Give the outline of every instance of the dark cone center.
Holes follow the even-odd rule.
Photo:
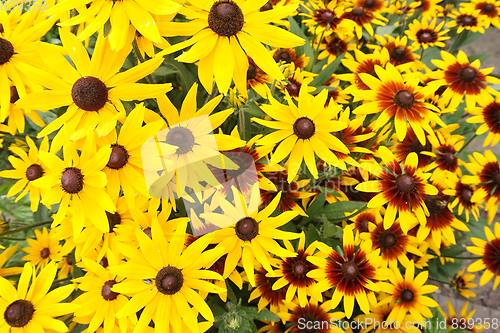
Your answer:
[[[152,228],[148,227],[144,229],[143,228],[143,232],[151,239],[152,239],[152,234],[151,229]]]
[[[103,298],[107,301],[111,301],[116,299],[118,297],[119,293],[117,293],[111,290],[111,289],[117,282],[114,280],[108,280],[103,286],[101,294]]]
[[[444,158],[445,162],[449,165],[456,165],[457,161],[456,155],[451,152],[447,152],[444,156]]]
[[[249,66],[247,70],[247,80],[251,80],[256,78],[258,73],[257,71],[257,67],[253,63],[249,63]]]
[[[16,87],[15,86],[11,86],[10,89],[10,103],[15,103],[20,98]]]
[[[369,232],[369,220],[367,219],[363,219],[360,223],[360,231],[363,232]]]
[[[410,147],[410,151],[413,152],[417,153],[419,156],[421,152],[426,151],[431,151],[432,147],[430,142],[427,140],[425,145],[422,145],[418,139],[416,139],[411,143]]]
[[[245,241],[249,241],[254,238],[258,235],[259,227],[258,223],[254,219],[249,217],[245,217],[238,222],[237,223],[235,227],[236,235],[241,239]]]
[[[379,237],[380,242],[380,246],[386,249],[389,249],[394,247],[397,243],[397,238],[395,234],[393,232],[389,231],[385,231],[380,234],[380,239]]]
[[[433,42],[434,38],[434,37],[431,31],[425,30],[417,34],[417,37],[419,42],[424,44],[428,43]]]
[[[0,39],[0,65],[2,65],[8,62],[14,54],[14,48],[12,44],[7,39],[1,38]]]
[[[71,93],[72,98],[75,104],[81,109],[87,111],[97,111],[103,108],[106,103],[108,99],[108,90],[105,84],[99,79],[95,77],[90,76],[86,76],[78,79],[73,85]]]
[[[413,179],[410,175],[405,174],[399,175],[396,180],[396,186],[399,191],[405,193],[409,193],[414,190],[415,183]]]
[[[176,153],[180,155],[185,154],[191,151],[195,143],[195,139],[193,133],[188,128],[184,127],[176,127],[171,129],[167,135],[166,139],[166,143],[178,147]]]
[[[358,6],[359,7],[355,7],[352,11],[351,14],[354,16],[362,16],[364,13],[364,9],[362,7]]]
[[[352,261],[351,261],[344,263],[341,267],[341,272],[344,277],[352,280],[358,277],[359,273],[359,268],[357,264]]]
[[[468,203],[469,203],[472,197],[473,193],[471,190],[467,189],[466,189],[462,191],[461,196],[463,202]]]
[[[120,215],[116,212],[115,213],[111,213],[107,211],[105,211],[108,220],[109,228],[109,232],[113,232],[115,227],[121,223],[121,219]]]
[[[333,12],[329,11],[326,11],[321,14],[321,19],[326,23],[331,23],[333,22],[335,18],[335,14]]]
[[[497,263],[500,263],[500,251],[498,251],[496,257]]]
[[[366,8],[371,8],[375,7],[376,3],[375,4],[375,0],[367,0],[365,1],[363,6]]]
[[[439,214],[443,211],[446,206],[447,202],[440,197],[438,196],[429,196],[424,199],[424,201],[428,209],[430,214],[438,215]]]
[[[418,260],[421,258],[417,255],[412,253],[409,253],[408,251],[407,256],[409,260],[413,260],[415,263],[419,261]]]
[[[111,145],[112,150],[110,156],[107,166],[112,169],[119,169],[125,166],[128,160],[129,156],[127,151],[123,146],[116,144],[112,144],[114,145]]]
[[[307,271],[307,266],[304,262],[300,261],[298,261],[294,263],[292,267],[293,273],[298,277],[302,277],[306,275]]]
[[[495,8],[495,6],[490,3],[487,3],[483,5],[482,10],[483,12],[488,13],[492,13]]]
[[[459,75],[463,81],[468,82],[473,82],[475,79],[477,75],[477,70],[471,67],[465,67],[460,71]]]
[[[414,294],[411,290],[407,289],[406,289],[401,292],[401,300],[404,302],[412,302],[414,298]]]
[[[103,257],[99,262],[99,263],[102,267],[106,268],[110,265],[109,264],[107,257]]]
[[[496,173],[494,177],[494,182],[498,185],[500,185],[500,171]]]
[[[465,282],[462,277],[461,277],[457,279],[456,284],[457,289],[462,289],[464,288],[466,283]]]
[[[460,17],[459,22],[460,22],[462,26],[475,26],[477,22],[475,17],[468,15],[464,15]]]
[[[72,194],[80,192],[83,188],[83,176],[80,169],[72,167],[69,167],[64,170],[61,177],[61,184],[64,190],[68,193]]]
[[[406,108],[410,108],[413,106],[414,100],[414,95],[410,92],[406,90],[402,90],[398,92],[394,95],[394,100],[399,107]]]
[[[273,9],[273,5],[272,5],[271,1],[268,1],[265,5],[260,8],[261,13],[262,12],[267,11]]]
[[[161,269],[158,273],[156,277],[156,286],[159,292],[168,295],[172,295],[178,292],[182,288],[183,284],[183,276],[182,271],[175,267],[168,266]]]
[[[0,23],[0,33],[4,33],[4,29],[3,24]]]
[[[35,310],[33,304],[29,301],[23,299],[19,299],[10,304],[6,309],[4,313],[4,318],[7,324],[13,327],[17,327],[17,328],[26,326],[32,318]]]
[[[390,57],[395,60],[397,61],[401,61],[405,60],[406,56],[406,51],[404,47],[395,47],[390,53]]]
[[[287,90],[290,95],[291,96],[295,97],[299,96],[300,86],[299,84],[293,83],[289,83],[286,87]]]
[[[308,314],[302,317],[303,321],[305,327],[301,330],[297,330],[300,332],[309,333],[317,333],[318,331],[318,329],[314,328],[317,322],[318,323],[319,323],[319,319],[314,316],[310,314]]]
[[[41,258],[44,259],[48,258],[50,254],[50,252],[49,248],[43,248],[40,253]]]
[[[213,4],[208,15],[208,25],[214,32],[220,36],[232,36],[237,34],[242,28],[244,24],[244,16],[242,11],[238,5],[234,2],[230,0],[221,0],[223,1],[218,1]]]
[[[280,60],[284,63],[291,63],[293,60],[291,55],[287,52],[283,51],[284,52],[281,52],[279,56],[279,60]]]
[[[37,164],[33,164],[27,168],[26,173],[26,177],[30,182],[39,178],[44,174],[43,170],[41,166]]]
[[[303,117],[296,120],[293,126],[293,128],[295,135],[301,139],[308,139],[312,137],[314,135],[315,131],[315,126],[313,122],[308,118],[307,117]]]

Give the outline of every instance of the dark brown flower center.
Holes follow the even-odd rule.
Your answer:
[[[44,173],[44,172],[41,166],[37,164],[33,164],[26,169],[26,178],[30,181],[36,180],[37,179],[41,177]]]
[[[394,99],[395,103],[400,107],[407,109],[412,107],[414,102],[414,95],[410,92],[406,90],[401,90],[395,94]]]
[[[182,288],[183,284],[183,275],[181,270],[175,267],[168,266],[161,269],[158,273],[156,277],[156,286],[159,292],[168,295],[172,295],[178,292]]]
[[[144,229],[143,228],[143,232],[151,239],[152,239],[152,234],[151,229],[152,228],[148,227]]]
[[[360,223],[360,231],[363,232],[369,232],[369,220],[367,219],[363,219]]]
[[[176,153],[180,155],[185,154],[191,151],[195,143],[195,139],[193,133],[188,128],[184,127],[176,127],[171,129],[167,135],[166,139],[166,143],[178,147]]]
[[[14,48],[12,44],[7,39],[1,38],[0,39],[0,65],[2,65],[8,62],[14,54]]]
[[[406,56],[406,51],[404,47],[395,47],[390,53],[390,57],[395,60],[397,61],[401,61],[405,60]]]
[[[417,39],[420,43],[425,44],[429,43],[434,42],[437,40],[437,35],[434,31],[429,29],[424,29],[426,30],[420,30],[417,34]]]
[[[406,289],[401,292],[401,301],[406,302],[412,302],[414,298],[414,294],[411,290],[407,289]]]
[[[304,316],[300,319],[303,319],[304,326],[306,326],[299,332],[310,333],[317,333],[318,331],[318,329],[314,328],[317,322],[318,323],[319,322],[318,318],[310,314],[308,314]]]
[[[3,24],[0,23],[0,33],[4,33],[4,29]]]
[[[376,3],[375,0],[367,0],[365,1],[363,6],[366,8],[371,8],[375,7]]]
[[[393,248],[397,243],[397,239],[396,235],[392,232],[387,230],[381,233],[379,238],[380,244],[381,247],[387,249]]]
[[[73,261],[71,257],[66,257],[66,263],[71,266],[72,264],[73,266]]]
[[[408,251],[407,256],[409,260],[413,260],[415,263],[419,261],[418,260],[421,258],[417,255],[409,252]]]
[[[129,156],[127,151],[123,146],[116,144],[112,144],[111,146],[112,150],[110,156],[107,166],[112,169],[119,169],[125,166],[128,160]]]
[[[87,111],[97,111],[103,108],[106,103],[108,99],[108,90],[105,84],[99,79],[95,77],[90,76],[86,76],[78,79],[73,85],[71,93],[72,98],[75,104],[81,109]]]
[[[306,117],[303,117],[296,120],[293,126],[293,129],[296,136],[301,139],[308,139],[312,137],[314,135],[315,131],[315,126],[313,122],[313,121]]]
[[[498,251],[496,255],[497,264],[500,263],[500,251]]]
[[[494,177],[494,182],[498,185],[500,185],[500,171],[496,173]]]
[[[105,211],[108,221],[109,228],[109,232],[113,232],[115,227],[121,223],[121,219],[120,215],[116,212],[115,213],[111,213],[107,211]]]
[[[26,326],[32,318],[35,310],[33,304],[29,301],[23,299],[19,299],[10,304],[6,309],[4,313],[4,318],[7,324],[12,327],[16,327],[18,328]]]
[[[41,258],[44,259],[48,258],[50,254],[50,252],[49,248],[43,248],[40,253]]]
[[[351,15],[356,16],[362,16],[364,13],[364,9],[362,7],[358,6],[359,7],[356,7],[352,10]]]
[[[238,222],[237,223],[235,227],[235,231],[237,236],[241,239],[245,241],[249,241],[254,238],[258,235],[259,227],[259,226],[255,219],[249,217],[245,217]]]
[[[472,16],[468,15],[462,15],[457,19],[459,23],[463,26],[476,26],[477,22],[476,18]]]
[[[422,145],[418,139],[416,139],[411,143],[410,147],[410,151],[413,152],[417,153],[419,155],[424,151],[431,151],[432,147],[431,143],[427,140],[425,145]]]
[[[344,277],[352,280],[357,278],[359,274],[359,268],[357,264],[352,261],[349,261],[341,265],[341,272]]]
[[[471,67],[465,67],[460,71],[459,75],[462,80],[466,82],[473,82],[475,79],[477,75],[477,70]]]
[[[260,8],[261,13],[262,12],[267,11],[273,9],[273,5],[272,5],[271,1],[269,1],[264,5]]]
[[[414,178],[407,174],[402,174],[397,177],[396,182],[396,186],[399,191],[403,193],[409,193],[414,190],[415,184]]]
[[[16,87],[15,86],[11,86],[10,89],[10,103],[15,103],[20,98]]]
[[[208,17],[208,25],[214,32],[220,36],[232,36],[237,34],[242,28],[244,24],[244,16],[242,11],[238,5],[234,2],[230,0],[222,0],[214,3],[211,8]]]
[[[304,262],[300,261],[298,261],[293,264],[292,269],[293,273],[298,277],[302,277],[306,275],[307,271],[307,266]]]
[[[457,289],[462,289],[464,288],[466,283],[465,282],[462,277],[459,277],[456,282],[456,285]]]
[[[328,11],[324,11],[321,15],[321,19],[326,23],[332,23],[334,20],[336,16],[335,15],[333,12],[326,10]]]
[[[289,95],[293,97],[299,97],[300,85],[292,82],[286,86],[286,90],[288,91]]]
[[[116,299],[118,297],[119,293],[117,293],[111,290],[111,289],[117,282],[114,280],[108,280],[103,286],[101,293],[102,297],[107,301],[111,301]]]
[[[83,176],[80,169],[72,167],[67,167],[63,172],[61,178],[61,185],[64,191],[70,194],[74,194],[80,192],[83,188]]]
[[[293,60],[291,55],[287,52],[284,51],[279,54],[279,59],[277,60],[281,60],[284,63],[291,63]]]
[[[107,257],[103,257],[99,262],[99,263],[102,267],[106,268],[110,265],[109,264]]]
[[[251,80],[255,78],[257,78],[256,77],[258,73],[257,68],[254,64],[250,62],[247,71],[247,80]]]
[[[424,201],[428,209],[430,214],[434,214],[435,215],[439,214],[443,211],[446,206],[447,202],[440,197],[438,196],[429,196],[424,199]]]
[[[471,190],[467,189],[464,189],[461,194],[462,201],[467,203],[470,202],[471,199],[473,194]]]
[[[495,6],[494,5],[490,3],[487,3],[483,5],[482,10],[483,12],[488,13],[492,13],[495,8]]]

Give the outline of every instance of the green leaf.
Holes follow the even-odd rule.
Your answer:
[[[306,44],[302,45],[304,46],[298,47],[298,49],[302,50],[306,57],[313,58],[314,54],[311,44],[303,31],[296,22],[293,17],[289,16],[288,20],[290,24],[290,31],[294,34],[304,39]]]
[[[388,35],[392,35],[392,34],[397,27],[398,26],[392,25],[388,25],[384,26],[378,26],[375,34],[379,36],[383,36],[387,34]]]
[[[464,329],[456,328],[458,329],[454,329],[449,332],[450,333],[470,333],[471,331]]]
[[[233,301],[231,302],[236,303],[238,300],[229,282],[229,279],[227,279],[226,282],[227,291],[227,295],[230,301]]]
[[[103,30],[103,34],[105,38],[109,33],[111,29],[111,24],[109,18],[104,25]]]
[[[315,241],[321,241],[321,236],[315,226],[311,224],[308,228],[306,232],[305,231],[306,237],[306,246],[308,246]]]
[[[328,238],[333,236],[336,234],[338,227],[333,223],[327,219],[326,218],[324,219],[323,236],[324,238]]]
[[[451,244],[450,247],[441,251],[442,256],[446,257],[450,257],[459,256],[464,252],[466,251],[466,248],[458,245]]]
[[[183,92],[187,93],[195,81],[195,77],[191,73],[186,65],[175,60],[174,59],[172,55],[169,55],[165,57],[166,61],[164,62],[169,66],[175,68],[178,73],[179,78],[179,82],[182,88]]]
[[[480,62],[482,63],[487,59],[489,58],[489,54],[476,54],[474,55],[470,55],[472,56],[468,57],[470,63],[471,63],[476,60],[479,59]]]
[[[314,93],[319,93],[319,87],[323,84],[328,81],[338,68],[340,64],[341,59],[343,59],[344,55],[345,54],[340,54],[342,55],[338,55],[336,59],[331,63],[323,70],[321,71],[319,75],[315,77],[315,79],[311,82],[311,86],[317,87],[317,89]]]
[[[425,328],[425,332],[430,333],[448,333],[447,329],[447,325],[446,321],[443,316],[437,309],[438,308],[432,308],[431,311],[433,315],[433,318],[427,319],[426,321],[429,325]]]
[[[323,192],[318,195],[311,205],[307,208],[306,213],[309,216],[302,218],[300,225],[304,225],[318,215],[318,214],[323,207],[325,202],[325,193]]]
[[[345,213],[351,213],[356,210],[359,210],[366,206],[367,202],[351,201],[340,201],[324,206],[320,213],[325,214],[328,218],[341,219],[345,219]]]
[[[276,322],[280,321],[279,317],[274,313],[268,310],[264,309],[257,313],[256,317],[255,315],[255,319],[256,319],[264,321],[269,321]]]

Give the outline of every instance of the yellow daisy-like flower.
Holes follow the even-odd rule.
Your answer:
[[[475,117],[467,118],[467,123],[476,123],[483,124],[477,129],[476,134],[479,135],[489,132],[483,144],[484,148],[488,145],[495,146],[500,142],[500,99],[496,99],[489,95],[485,95],[483,99],[478,100],[480,107],[466,110]]]
[[[449,329],[457,329],[467,331],[474,333],[478,333],[484,330],[485,328],[491,326],[485,322],[484,326],[480,324],[475,324],[476,320],[475,321],[473,317],[476,310],[472,310],[471,312],[467,313],[469,302],[467,301],[462,308],[459,314],[457,315],[449,299],[447,302],[449,317],[439,308],[438,308],[441,313],[444,317],[447,323]]]
[[[215,321],[212,311],[205,301],[196,290],[217,293],[225,290],[203,279],[211,279],[222,280],[218,273],[205,269],[206,265],[215,261],[224,253],[222,248],[209,250],[202,252],[209,244],[212,234],[204,235],[184,249],[186,234],[187,221],[182,221],[169,242],[167,240],[158,222],[153,220],[150,239],[141,229],[135,232],[140,245],[139,250],[126,244],[120,244],[121,251],[131,258],[123,265],[110,266],[110,271],[118,275],[127,277],[124,281],[111,286],[111,292],[133,295],[124,307],[115,314],[118,319],[133,315],[144,307],[133,333],[140,333],[153,319],[156,332],[183,332],[183,322],[194,333],[203,331],[200,327],[203,323],[198,322],[198,316],[188,304],[189,302],[209,323]]]
[[[500,28],[500,1],[496,0],[472,0],[469,2],[459,4],[462,6],[468,8],[472,8],[475,10],[480,10],[480,14],[486,21],[486,29],[491,25],[497,28]]]
[[[438,289],[438,286],[429,285],[425,285],[428,278],[429,272],[425,271],[420,272],[416,277],[414,261],[410,261],[406,268],[404,279],[398,269],[392,271],[389,280],[392,284],[381,282],[379,284],[380,289],[391,295],[379,303],[380,305],[390,303],[396,304],[388,316],[386,320],[401,323],[406,315],[408,310],[414,319],[421,322],[425,320],[423,316],[430,318],[434,317],[428,307],[437,307],[438,303],[423,294],[432,293]]]
[[[456,197],[449,205],[452,210],[458,205],[458,215],[462,215],[465,210],[466,217],[466,221],[469,222],[469,214],[472,214],[476,221],[478,221],[479,215],[479,207],[483,207],[479,204],[481,203],[471,201],[473,195],[476,190],[476,186],[472,184],[468,184],[464,183],[459,179],[457,175],[447,171],[447,177],[445,181],[449,189],[444,190],[443,194],[452,196]]]
[[[130,44],[127,38],[130,23],[144,36],[157,43],[161,43],[162,38],[152,14],[161,15],[175,14],[182,6],[178,2],[170,0],[163,1],[133,0],[114,1],[108,0],[103,1],[81,0],[76,1],[72,0],[59,1],[56,5],[43,13],[47,16],[51,15],[57,17],[62,13],[64,13],[83,5],[89,5],[84,14],[81,13],[61,23],[60,26],[69,26],[86,22],[90,22],[78,35],[77,40],[80,41],[87,39],[97,31],[102,29],[104,25],[108,20],[111,24],[111,29],[109,33],[109,39],[112,50],[118,51]]]
[[[57,273],[57,268],[55,263],[50,263],[36,276],[34,268],[30,263],[26,263],[22,272],[17,289],[11,283],[5,279],[0,277],[0,325],[0,331],[8,333],[21,333],[44,332],[47,330],[52,330],[58,332],[67,332],[68,328],[63,321],[53,318],[72,313],[75,310],[80,306],[69,302],[63,303],[59,303],[70,295],[74,290],[75,286],[72,284],[57,288],[49,292],[51,286]],[[29,285],[32,278],[31,285]]]
[[[475,275],[469,273],[465,274],[465,267],[459,271],[456,276],[453,280],[452,282],[453,284],[453,288],[457,291],[463,296],[467,298],[476,296],[476,294],[469,289],[472,288],[476,288],[478,284],[470,282],[475,279]]]
[[[346,154],[350,153],[349,149],[337,138],[330,132],[337,132],[347,127],[347,123],[333,120],[342,107],[331,104],[325,107],[329,92],[325,89],[312,99],[307,90],[309,81],[302,84],[299,94],[298,108],[287,94],[288,105],[281,104],[270,95],[269,99],[271,104],[261,106],[263,111],[275,121],[271,121],[253,118],[253,120],[267,127],[279,130],[265,136],[256,142],[260,145],[271,145],[280,142],[273,154],[271,160],[272,164],[278,163],[289,156],[287,167],[288,176],[287,181],[291,182],[297,174],[304,159],[309,170],[314,177],[318,177],[315,154],[327,163],[346,169],[345,164],[338,159],[332,151],[333,150]]]
[[[16,87],[12,81],[10,84],[10,106],[8,114],[8,130],[13,136],[17,131],[20,133],[24,133],[25,127],[25,116],[27,117],[37,125],[41,127],[45,126],[45,123],[38,113],[34,110],[26,109],[17,107],[15,104],[20,97]],[[31,88],[28,86],[26,86],[26,93],[30,93]],[[42,88],[40,86],[40,91]]]
[[[480,287],[484,285],[494,277],[495,277],[493,288],[494,291],[500,282],[500,223],[496,222],[494,226],[494,234],[488,226],[484,228],[487,240],[487,241],[474,237],[470,238],[476,247],[468,246],[466,250],[483,258],[478,260],[477,260],[468,267],[468,272],[476,272],[482,270],[484,270],[479,283]]]
[[[250,56],[261,69],[276,80],[284,80],[283,75],[278,66],[268,51],[261,43],[267,44],[274,47],[295,47],[301,45],[305,42],[302,38],[269,23],[278,21],[296,11],[297,4],[279,7],[266,11],[258,11],[268,2],[264,0],[211,0],[207,1],[199,0],[192,0],[189,7],[183,8],[180,13],[193,20],[187,23],[164,23],[163,35],[170,36],[193,36],[192,38],[166,49],[166,53],[172,53],[192,45],[191,49],[176,58],[178,61],[192,63],[198,61],[200,83],[211,94],[214,78],[220,93],[227,93],[233,79],[240,93],[246,92],[248,61],[246,55]]]
[[[25,137],[29,147],[29,152],[27,153],[22,149],[18,147],[11,147],[10,149],[13,153],[17,154],[20,158],[12,156],[8,158],[15,170],[8,170],[0,171],[0,177],[16,179],[20,179],[9,189],[7,196],[10,197],[22,191],[16,199],[17,202],[29,192],[31,210],[35,212],[37,211],[40,200],[40,189],[31,182],[41,177],[47,172],[47,168],[43,162],[39,159],[38,155],[39,151],[33,141],[30,137]],[[40,146],[40,151],[48,152],[49,144],[48,138],[44,138]]]
[[[43,53],[44,64],[51,72],[40,70],[26,65],[22,67],[32,79],[49,90],[37,91],[30,94],[16,102],[17,107],[46,110],[65,106],[69,106],[65,113],[50,123],[38,133],[38,137],[43,137],[62,127],[61,131],[55,136],[52,151],[57,150],[69,139],[76,140],[87,135],[88,131],[96,128],[100,136],[105,135],[115,128],[117,119],[124,117],[126,112],[120,100],[141,100],[158,96],[171,90],[171,84],[139,84],[135,82],[152,72],[161,65],[163,58],[159,57],[147,61],[126,71],[118,73],[130,52],[131,46],[114,53],[110,48],[109,39],[100,34],[97,39],[95,48],[91,59],[81,42],[77,42],[74,35],[63,29],[59,31],[64,48],[75,65],[75,68],[60,54],[46,47],[39,47]]]
[[[32,265],[38,269],[43,268],[51,261],[58,262],[62,260],[61,247],[58,240],[55,236],[54,229],[50,229],[50,234],[45,226],[42,231],[35,229],[36,240],[29,238],[25,239],[30,246],[22,249],[24,252],[29,253],[21,259],[25,261],[30,261]]]
[[[110,231],[106,211],[112,213],[116,212],[116,207],[104,189],[107,183],[106,175],[102,170],[108,162],[111,151],[111,146],[104,147],[95,152],[95,147],[85,147],[80,157],[75,148],[68,144],[65,148],[64,161],[53,154],[41,151],[39,157],[49,170],[48,174],[34,181],[36,185],[42,188],[49,189],[42,199],[42,203],[48,206],[57,203],[61,203],[54,219],[54,225],[58,225],[66,215],[70,205],[74,211],[72,220],[74,237],[76,238],[82,230],[84,226],[85,217],[89,217],[95,226],[104,233]]]
[[[457,32],[459,34],[466,30],[473,32],[479,32],[483,34],[485,33],[485,29],[488,25],[487,19],[482,15],[480,15],[481,11],[480,9],[469,8],[465,7],[460,7],[459,10],[453,10],[449,17],[455,19],[446,24],[446,26],[451,28],[458,27]]]
[[[7,276],[16,275],[22,272],[23,268],[21,267],[3,267],[3,266],[12,256],[16,251],[18,247],[18,245],[14,245],[16,246],[9,247],[0,253],[0,277],[4,277]],[[2,248],[1,245],[0,248]]]
[[[304,20],[304,24],[309,27],[309,31],[316,35],[323,35],[321,34],[329,35],[334,33],[341,34],[351,34],[356,28],[356,22],[353,21],[347,18],[342,17],[345,8],[343,1],[334,0],[326,2],[317,0],[315,1],[309,1],[309,6],[302,6],[309,12],[302,14],[308,18]]]
[[[405,32],[409,39],[414,42],[411,47],[414,51],[420,48],[426,49],[429,47],[435,47],[433,46],[444,48],[446,44],[442,41],[449,39],[449,36],[444,36],[449,30],[440,31],[444,25],[445,21],[443,21],[438,25],[436,27],[436,18],[434,17],[431,22],[423,19],[421,23],[419,20],[414,20],[413,23],[409,23],[409,30],[406,30]]]

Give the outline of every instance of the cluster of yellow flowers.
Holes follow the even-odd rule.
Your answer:
[[[490,75],[493,69],[481,69],[480,56],[468,56],[459,48],[490,28],[500,28],[500,1],[388,0],[61,0],[2,1],[0,16],[0,136],[10,165],[0,172],[4,182],[14,179],[6,195],[29,203],[34,221],[5,221],[0,229],[0,333],[77,332],[95,333],[242,332],[434,332],[430,318],[445,318],[450,329],[498,330],[499,321],[477,322],[465,309],[457,316],[451,306],[447,317],[430,294],[439,289],[428,280],[449,284],[464,297],[475,297],[472,272],[482,271],[480,286],[494,279],[493,290],[500,284],[500,222],[491,226],[500,204],[500,163],[491,150],[469,154],[466,149],[473,139],[495,147],[500,141],[500,79]],[[476,261],[466,266],[463,253],[471,253]],[[26,240],[9,237],[25,233]]]

